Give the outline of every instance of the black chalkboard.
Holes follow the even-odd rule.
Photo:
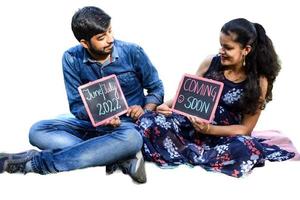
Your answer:
[[[82,99],[87,112],[92,123],[94,127],[101,125],[107,120],[115,116],[119,116],[127,112],[128,106],[125,98],[122,91],[116,75],[111,75],[106,77],[102,78],[78,87],[79,92]]]
[[[181,114],[187,116],[196,116],[209,123],[213,120],[215,111],[220,98],[221,93],[223,89],[223,83],[215,80],[199,77],[193,75],[185,74],[180,82],[172,107],[173,111]]]

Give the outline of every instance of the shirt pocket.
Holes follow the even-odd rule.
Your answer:
[[[126,73],[117,74],[117,77],[121,87],[125,96],[129,95],[138,91],[141,89],[141,85],[135,73],[131,72],[124,72]]]

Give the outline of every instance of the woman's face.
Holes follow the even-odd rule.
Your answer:
[[[245,48],[242,49],[240,43],[234,41],[234,40],[236,36],[234,33],[227,35],[221,32],[220,35],[220,43],[221,47],[219,51],[219,53],[221,57],[221,61],[222,65],[227,66],[234,66],[241,67],[244,59],[244,56],[247,54]]]

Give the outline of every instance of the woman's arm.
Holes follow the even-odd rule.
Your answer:
[[[173,103],[173,99],[172,99],[170,100],[169,100],[160,105],[156,108],[156,111],[167,116],[172,114],[172,110],[171,108]],[[202,62],[197,70],[196,75],[202,77],[207,71],[209,67],[213,57],[215,56],[211,55],[204,59],[204,61]]]
[[[214,56],[215,55],[210,55],[206,57],[200,65],[196,72],[196,75],[200,77],[203,77],[204,75],[207,71],[208,70],[212,60]]]
[[[254,128],[258,120],[261,113],[261,109],[259,107],[254,115],[245,115],[240,125],[226,125],[228,126],[214,125],[208,124],[204,122],[200,122],[198,118],[198,120],[194,118],[191,121],[196,130],[205,134],[213,135],[218,136],[223,136],[244,135],[250,135]],[[260,77],[260,87],[262,91],[261,93],[260,102],[264,102],[266,95],[268,83],[266,78],[262,77],[261,79]]]

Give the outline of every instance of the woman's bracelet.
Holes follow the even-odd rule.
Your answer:
[[[207,124],[206,129],[206,131],[204,132],[208,133],[210,129],[210,124]]]
[[[206,125],[202,130],[204,134],[207,134],[210,129],[210,124],[206,124]]]

